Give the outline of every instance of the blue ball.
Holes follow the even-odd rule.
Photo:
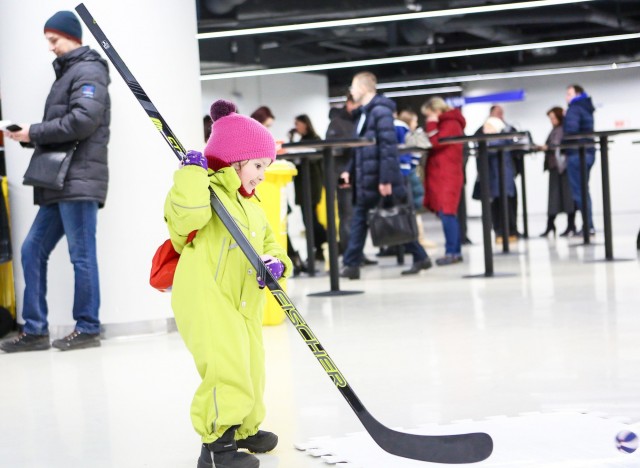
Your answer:
[[[639,440],[637,435],[633,432],[627,430],[623,430],[617,434],[616,439],[616,446],[618,450],[624,453],[632,453],[636,451],[639,445]]]

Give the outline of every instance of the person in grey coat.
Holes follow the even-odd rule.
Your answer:
[[[561,107],[556,106],[550,109],[547,113],[553,128],[548,136],[545,144],[542,148],[545,152],[544,171],[549,170],[548,213],[547,227],[540,237],[545,237],[552,233],[556,235],[555,219],[558,213],[567,213],[568,222],[566,230],[559,236],[565,237],[575,233],[575,204],[566,170],[567,165],[566,156],[561,150],[552,148],[561,144],[563,139],[563,127],[564,113]]]
[[[82,28],[76,16],[71,11],[58,11],[45,23],[44,32],[50,49],[57,57],[53,63],[56,77],[46,101],[43,122],[27,125],[21,125],[22,129],[8,134],[11,139],[27,144],[54,149],[76,146],[62,190],[56,190],[34,187],[34,202],[40,208],[21,248],[25,285],[22,317],[25,323],[21,334],[15,339],[1,343],[0,348],[7,352],[42,350],[50,349],[46,302],[48,257],[61,238],[66,236],[75,278],[73,316],[76,323],[74,331],[66,337],[53,341],[53,347],[63,350],[100,346],[100,325],[99,316],[100,296],[96,244],[97,211],[105,205],[108,186],[107,144],[109,140],[110,100],[107,88],[110,81],[107,63],[97,52],[82,44]]]

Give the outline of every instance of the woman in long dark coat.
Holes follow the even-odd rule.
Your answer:
[[[556,234],[555,219],[559,213],[567,213],[568,220],[567,229],[560,235],[564,237],[575,233],[575,206],[568,177],[566,172],[567,162],[566,156],[562,150],[553,149],[553,145],[559,145],[563,138],[563,122],[564,116],[562,107],[554,107],[546,113],[553,127],[544,145],[545,153],[544,169],[549,171],[548,217],[546,230],[539,236],[546,237],[551,233]]]
[[[327,236],[325,228],[319,222],[316,210],[321,200],[324,176],[323,161],[321,159],[309,162],[310,177],[311,183],[312,213],[311,220],[304,219],[306,229],[312,229],[314,234],[315,252],[315,256],[316,260],[324,260],[322,244],[327,242]],[[321,140],[321,138],[316,132],[310,119],[307,114],[302,114],[295,117],[294,123],[295,127],[289,131],[290,141],[294,141],[295,134],[299,135],[299,141],[312,141]],[[304,189],[303,184],[302,177],[295,177],[294,182],[296,204],[302,205],[303,201],[303,193]],[[297,164],[299,172],[302,170],[302,164]],[[307,224],[311,221],[310,225]]]

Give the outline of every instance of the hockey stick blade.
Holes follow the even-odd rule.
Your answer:
[[[267,275],[266,284],[276,300],[307,345],[353,410],[374,441],[384,450],[396,456],[437,463],[451,464],[472,463],[482,461],[491,455],[493,448],[493,441],[487,433],[477,433],[436,436],[407,434],[390,429],[375,419],[364,406],[288,296],[275,279],[265,267],[260,258],[217,196],[213,191],[211,200],[213,208],[256,270],[260,271],[265,270]]]
[[[368,412],[288,296],[271,273],[265,266],[260,257],[213,190],[210,189],[212,209],[221,220],[258,274],[264,279],[267,287],[318,361],[356,414],[366,430],[377,444],[384,450],[394,455],[429,462],[449,464],[475,463],[487,458],[492,454],[493,442],[489,434],[477,433],[434,436],[407,434],[390,429],[380,423]],[[83,4],[79,4],[75,9],[89,30],[96,39],[113,65],[121,75],[143,108],[176,156],[181,159],[186,151],[160,114]]]

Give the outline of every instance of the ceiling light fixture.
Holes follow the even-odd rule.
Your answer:
[[[346,26],[387,22],[441,17],[504,11],[589,2],[594,0],[537,0],[531,1],[507,4],[459,8],[423,12],[419,12],[351,19],[327,21],[311,23],[275,26],[215,32],[196,34],[198,40],[272,33]]]
[[[385,89],[444,84],[453,83],[459,83],[500,79],[542,76],[557,75],[600,71],[615,70],[640,67],[640,61],[582,66],[542,69],[526,70],[510,72],[503,72],[438,78],[418,80],[383,83],[378,83],[376,88],[380,90]]]
[[[554,47],[561,47],[636,39],[640,39],[640,32],[627,34],[604,36],[533,43],[454,51],[405,56],[332,63],[269,69],[262,69],[212,74],[201,75],[201,81],[257,76],[273,75],[289,73],[309,72],[336,69],[364,67],[379,65],[462,57],[475,56]]]
[[[460,92],[464,89],[460,86],[447,86],[445,87],[432,88],[416,89],[412,90],[398,91],[386,92],[385,96],[390,98],[397,97],[403,97],[421,95],[442,94]],[[339,96],[335,97],[329,98],[329,103],[338,103],[346,101],[346,96]]]

